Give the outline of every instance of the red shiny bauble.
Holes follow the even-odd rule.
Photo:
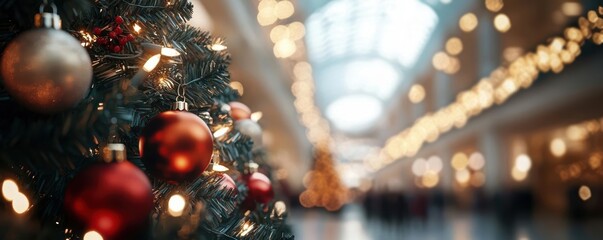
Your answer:
[[[272,185],[270,179],[266,175],[256,172],[249,175],[242,176],[248,188],[248,195],[244,201],[242,205],[243,209],[248,210],[254,210],[257,203],[266,204],[270,202],[274,198],[274,194]]]
[[[238,102],[234,101],[229,103],[231,116],[234,120],[250,119],[251,115],[251,110],[245,104]]]
[[[69,184],[66,191],[64,206],[68,216],[73,223],[84,231],[96,231],[102,235],[105,240],[122,239],[132,239],[147,222],[149,214],[153,207],[153,196],[150,182],[144,173],[137,167],[129,162],[125,161],[118,163],[100,164],[94,165],[80,172]]]
[[[189,180],[193,180],[201,174],[209,166],[213,151],[213,138],[210,130],[204,121],[194,114],[183,111],[168,111],[159,114],[150,120],[143,130],[139,140],[139,147],[141,158],[146,167],[153,175],[173,183]]]
[[[238,190],[235,182],[228,174],[224,173],[220,173],[221,179],[220,181],[221,189],[226,190],[231,190],[237,192],[238,192]]]

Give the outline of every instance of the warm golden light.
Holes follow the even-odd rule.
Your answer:
[[[426,93],[425,95],[425,90],[422,85],[418,84],[413,84],[415,85],[412,85],[409,91],[408,96],[409,100],[413,103],[419,103],[424,100]]]
[[[257,111],[257,112],[252,113],[250,117],[250,119],[256,122],[257,122],[263,117],[263,113],[261,111]]]
[[[468,160],[467,155],[461,152],[457,152],[459,153],[454,154],[451,160],[451,164],[453,168],[459,171],[463,170],[464,168],[465,170],[468,165]]]
[[[456,181],[461,184],[464,185],[468,183],[470,179],[470,173],[467,169],[464,169],[456,171],[455,176]]]
[[[19,194],[19,190],[18,186],[15,181],[10,179],[7,179],[3,181],[2,188],[2,193],[4,197],[7,201],[13,201],[18,194]]]
[[[515,168],[517,168],[517,170],[524,172],[528,172],[530,169],[532,165],[532,162],[530,158],[525,154],[521,154],[517,156],[515,160]]]
[[[562,139],[558,138],[554,138],[550,143],[549,147],[552,154],[556,157],[561,157],[565,154],[567,150],[565,142]]]
[[[282,39],[275,44],[273,49],[274,53],[274,55],[278,58],[287,58],[291,56],[295,53],[297,49],[294,41],[289,39]]]
[[[245,236],[253,229],[253,225],[246,222],[245,222],[243,226],[241,231],[240,236]]]
[[[463,48],[463,46],[462,42],[459,38],[455,37],[453,37],[448,40],[447,41],[445,47],[446,51],[451,55],[456,55],[462,52]]]
[[[211,50],[219,52],[219,51],[223,51],[227,49],[227,46],[224,45],[220,43],[216,43],[211,45]]]
[[[428,168],[427,162],[425,159],[421,158],[419,158],[414,161],[411,167],[411,169],[412,173],[416,176],[423,176],[426,172]]]
[[[262,26],[267,26],[272,24],[278,20],[278,18],[275,13],[275,9],[277,4],[277,2],[273,0],[264,0],[259,3],[258,8],[258,12],[259,10],[257,17],[258,23]]]
[[[297,40],[302,39],[305,35],[305,27],[303,23],[299,22],[293,22],[288,25],[289,33],[289,37],[293,40]]]
[[[244,87],[241,82],[236,81],[232,81],[230,84],[230,86],[238,92],[241,97],[244,93]]]
[[[295,8],[294,10],[294,6],[291,1],[286,0],[282,0],[277,3],[274,9],[275,15],[280,19],[284,19],[288,18],[294,14]]]
[[[507,15],[502,13],[499,14],[498,13],[494,19],[494,25],[497,30],[503,33],[507,32],[511,27],[511,22]]]
[[[29,209],[30,205],[28,198],[22,193],[18,192],[14,197],[14,198],[12,202],[12,207],[14,211],[18,214],[21,214],[25,212]]]
[[[577,16],[581,14],[583,10],[582,7],[582,5],[578,2],[564,2],[563,4],[562,2],[561,8],[562,12],[567,16]]]
[[[290,36],[290,29],[287,27],[283,25],[278,25],[274,27],[273,27],[271,31],[270,32],[270,38],[273,43],[277,43],[279,41],[284,39],[288,39]]]
[[[477,26],[478,24],[478,20],[475,14],[471,13],[467,13],[462,16],[459,21],[459,26],[462,31],[466,32],[470,32],[474,30]]]
[[[427,171],[422,177],[421,181],[422,185],[428,188],[430,188],[434,187],[438,184],[439,180],[439,177],[437,173],[433,171]]]
[[[592,194],[590,188],[588,186],[582,185],[579,189],[578,193],[581,200],[585,201],[589,200],[592,196]]]
[[[485,0],[485,5],[488,10],[492,12],[496,12],[500,11],[503,7],[504,5],[503,0]]]
[[[214,163],[212,169],[214,171],[221,172],[225,172],[229,170],[230,169],[222,165]]]
[[[133,28],[136,33],[140,33],[141,29],[142,29],[136,22],[133,26]]]
[[[513,179],[519,182],[520,182],[526,179],[528,174],[527,172],[521,171],[514,167],[513,169],[512,167],[511,175]]]
[[[170,198],[168,202],[168,211],[171,216],[178,217],[182,215],[183,211],[186,206],[186,202],[183,196],[179,194],[175,194],[170,197]]]
[[[428,158],[427,163],[427,168],[428,170],[433,172],[438,173],[443,169],[443,164],[441,158],[437,156],[432,156]]]
[[[506,61],[511,62],[519,58],[523,53],[524,52],[522,48],[518,47],[508,47],[503,50],[503,56]]]
[[[580,125],[571,125],[573,126],[569,126],[566,131],[567,136],[570,140],[577,141],[581,141],[587,138],[588,134],[588,132],[586,128]]]
[[[223,127],[219,129],[213,133],[213,135],[215,139],[219,139],[225,135],[230,131],[230,128],[228,127]]]
[[[474,152],[469,156],[468,165],[470,169],[477,171],[477,170],[481,170],[485,165],[485,160],[483,155],[479,152]]]
[[[161,55],[168,57],[177,57],[181,55],[180,52],[172,48],[162,47],[161,51]]]
[[[146,72],[151,72],[158,64],[160,60],[161,56],[161,54],[156,54],[147,60],[143,66],[143,70]]]
[[[103,237],[98,232],[94,231],[88,231],[90,232],[86,232],[83,237],[83,240],[103,240]]]
[[[440,70],[444,70],[450,63],[450,59],[448,55],[446,53],[442,52],[437,52],[432,59],[432,63],[435,69]]]

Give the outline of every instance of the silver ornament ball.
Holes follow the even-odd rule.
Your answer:
[[[50,28],[41,28],[23,32],[7,46],[3,54],[1,69],[4,87],[11,97],[22,106],[39,113],[50,114],[60,112],[73,107],[81,101],[87,94],[90,88],[92,79],[92,69],[90,57],[79,41],[64,31]]]
[[[253,141],[254,142],[253,149],[256,149],[262,146],[262,129],[257,122],[254,121],[249,119],[246,119],[242,120],[236,121],[235,125],[238,131],[245,135],[249,136]]]

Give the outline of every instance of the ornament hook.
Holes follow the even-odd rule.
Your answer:
[[[39,9],[39,13],[35,15],[34,22],[35,26],[39,28],[48,28],[61,29],[62,22],[60,17],[57,13],[57,9],[56,5],[52,2],[48,3],[48,1],[44,0],[40,6]],[[49,5],[52,10],[52,12],[47,12],[45,11]]]

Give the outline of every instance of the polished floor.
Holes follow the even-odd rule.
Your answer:
[[[538,240],[588,240],[603,239],[603,218],[577,221],[572,221],[558,217],[526,216],[503,220],[487,213],[477,213],[463,212],[456,210],[430,211],[425,218],[412,217],[404,221],[389,221],[374,217],[369,217],[360,205],[348,205],[340,213],[330,213],[318,210],[309,210],[295,209],[291,211],[289,220],[296,234],[296,239],[305,240],[319,240],[323,239],[336,240],[386,240],[390,239],[419,240]]]

